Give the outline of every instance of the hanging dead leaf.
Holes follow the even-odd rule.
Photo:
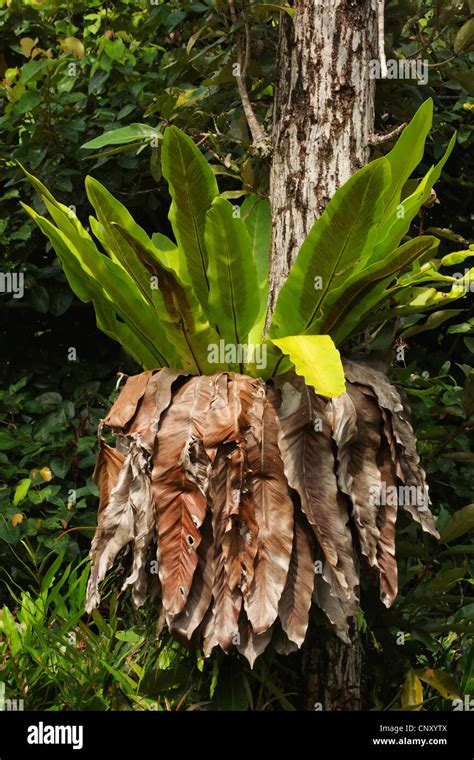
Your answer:
[[[206,377],[192,377],[175,394],[172,404],[163,415],[156,439],[152,478],[153,499],[155,504],[159,553],[159,569],[164,608],[168,614],[178,614],[185,606],[197,564],[197,549],[201,539],[199,528],[204,520],[206,508],[206,496],[209,480],[210,461],[201,442],[195,432],[202,425],[212,399],[212,385]]]
[[[309,522],[337,582],[340,594],[347,599],[355,598],[358,582],[352,538],[349,526],[349,515],[345,496],[338,487],[334,466],[332,431],[326,411],[326,401],[316,395],[313,390],[306,386],[302,378],[297,377],[291,383],[284,380],[282,388],[282,403],[279,415],[280,432],[278,441],[286,476],[291,487],[297,491],[301,501],[301,507]]]
[[[289,640],[300,648],[305,638],[309,620],[309,615],[314,585],[315,568],[312,553],[312,543],[307,527],[297,513],[295,514],[293,545],[291,560],[287,580],[279,605],[278,612],[282,628]]]
[[[255,513],[258,526],[257,549],[254,578],[245,605],[248,618],[256,634],[263,633],[271,626],[277,617],[279,604],[287,579],[293,544],[293,504],[284,472],[278,446],[278,422],[279,396],[274,388],[268,388],[267,395],[262,404],[263,414],[260,423],[252,427],[246,439],[247,458],[251,473],[249,480],[249,487],[255,507]]]
[[[120,470],[125,460],[125,456],[114,448],[108,445],[103,438],[100,438],[100,444],[99,454],[93,474],[92,479],[99,489],[100,496],[99,507],[99,512],[103,510],[109,502],[112,490],[117,482]]]

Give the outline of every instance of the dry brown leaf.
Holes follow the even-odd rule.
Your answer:
[[[117,482],[120,470],[125,460],[125,456],[114,448],[108,445],[102,437],[99,443],[100,448],[95,468],[92,477],[99,490],[100,495],[99,508],[99,514],[109,503],[111,491]]]
[[[33,39],[28,37],[24,37],[20,39],[20,44],[21,50],[23,54],[26,58],[30,58],[32,55],[32,53],[39,40],[38,38]]]
[[[273,638],[275,650],[287,654],[299,648],[306,637],[311,599],[320,606],[341,638],[350,644],[349,622],[357,612],[358,566],[350,525],[350,505],[362,552],[379,572],[382,600],[389,607],[398,592],[395,541],[396,502],[376,498],[383,486],[387,489],[403,485],[423,487],[426,480],[416,450],[416,441],[399,393],[379,371],[346,361],[347,392],[336,399],[324,400],[292,374],[277,380],[281,392],[261,381],[235,373],[220,372],[210,377],[193,377],[169,368],[130,377],[105,420],[118,436],[116,450],[102,440],[94,477],[101,490],[99,521],[91,552],[93,563],[86,604],[89,611],[100,602],[98,587],[122,547],[131,543],[132,569],[122,588],[132,587],[132,598],[137,607],[150,597],[158,606],[158,629],[167,621],[170,632],[182,642],[202,641],[205,657],[218,645],[227,652],[234,644],[252,665]],[[404,504],[427,529],[436,535],[432,514],[418,505]],[[157,552],[159,576],[149,570],[152,550]],[[325,558],[321,572],[314,572],[315,553]]]
[[[278,618],[273,627],[272,646],[277,653],[285,656],[298,651],[298,645],[291,641],[281,627]]]
[[[279,415],[280,432],[278,441],[287,479],[291,487],[295,489],[300,497],[302,509],[310,524],[333,573],[331,577],[336,580],[341,596],[349,600],[355,599],[358,580],[346,498],[339,489],[335,473],[332,431],[326,412],[326,402],[306,386],[302,378],[297,377],[291,382],[283,380],[282,391],[282,403]]]
[[[152,453],[161,417],[171,403],[172,398],[173,386],[179,378],[188,377],[185,373],[174,369],[164,368],[155,372],[149,379],[146,385],[141,402],[131,424],[127,430],[127,435],[133,436],[139,440],[142,446]]]
[[[206,425],[202,437],[204,445],[211,457],[215,456],[215,449],[220,443],[228,441],[236,441],[236,436],[234,418],[231,412],[231,408],[229,404],[229,393],[230,377],[228,373],[218,373],[212,377],[213,389],[213,395],[206,421]]]
[[[241,445],[237,445],[227,456],[227,497],[228,501],[227,522],[222,544],[222,550],[224,554],[230,589],[240,588],[245,598],[254,577],[254,564],[257,551],[257,544],[258,524],[256,519],[254,503],[246,485],[246,464],[244,451]]]
[[[128,377],[126,382],[121,392],[104,420],[105,424],[121,432],[136,413],[138,405],[145,392],[146,387],[152,375],[152,371],[147,371],[136,375]]]
[[[439,538],[434,519],[429,507],[429,499],[425,473],[420,463],[420,459],[416,449],[416,438],[408,419],[409,415],[404,406],[398,390],[389,382],[387,377],[380,372],[355,362],[345,360],[343,364],[346,377],[349,381],[360,385],[360,390],[364,393],[364,386],[374,393],[377,398],[379,405],[390,413],[391,426],[396,443],[398,464],[397,471],[407,486],[419,489],[420,499],[417,504],[404,503],[404,507],[421,526],[426,531],[435,537]],[[390,434],[386,437],[390,441]]]
[[[397,489],[398,486],[395,467],[391,457],[390,447],[384,435],[383,437],[377,460],[386,493],[393,493],[395,498],[386,498],[379,509],[378,519],[379,537],[377,549],[378,564],[380,571],[381,600],[387,608],[392,605],[396,598],[398,590],[398,573],[395,543],[398,506],[397,491],[391,492],[387,489]]]
[[[348,599],[343,597],[337,593],[337,584],[334,579],[331,568],[326,563],[322,574],[316,573],[313,599],[319,607],[323,610],[331,624],[332,627],[341,640],[348,644],[351,644],[349,632],[350,619],[354,617],[357,613],[358,608],[356,599]]]
[[[272,638],[273,629],[271,628],[260,634],[255,634],[250,623],[247,618],[244,609],[239,622],[239,633],[240,643],[237,644],[237,649],[248,661],[251,669],[253,669],[256,660],[266,649]]]
[[[149,559],[149,550],[155,536],[155,516],[149,472],[149,454],[138,444],[131,442],[131,464],[132,482],[129,496],[134,518],[132,550],[132,566],[130,574],[123,584],[122,591],[132,585],[132,601],[137,608],[145,603],[148,584],[148,572],[147,563]]]
[[[211,399],[212,386],[206,377],[192,377],[174,395],[173,402],[162,417],[156,441],[152,477],[153,498],[156,509],[160,579],[162,586],[163,604],[167,614],[174,615],[179,613],[185,606],[198,560],[197,549],[201,540],[199,529],[205,517],[207,488],[210,463],[201,442],[196,437],[196,430],[208,412]]]
[[[76,58],[82,58],[85,56],[85,52],[84,45],[81,40],[73,36],[69,36],[61,40],[60,42],[62,50],[67,53],[72,51]]]
[[[132,468],[131,464],[132,454],[131,452],[123,463],[117,482],[110,495],[109,501],[100,514],[98,527],[92,543],[91,552],[92,568],[87,590],[86,611],[91,612],[100,602],[99,585],[112,565],[115,558],[120,550],[134,538],[134,518],[130,495],[132,480]]]
[[[231,589],[225,553],[223,547],[225,535],[229,528],[230,514],[232,503],[229,498],[228,477],[228,458],[223,448],[217,454],[213,467],[209,493],[211,502],[214,543],[214,555],[213,559],[214,579],[212,594],[213,598],[213,605],[212,614],[205,636],[208,642],[206,652],[218,643],[225,652],[235,643],[239,628],[238,623],[242,601],[242,597],[239,587]]]
[[[293,547],[287,580],[279,605],[278,612],[281,626],[289,641],[293,642],[299,649],[305,638],[309,620],[309,615],[314,585],[315,568],[312,553],[312,536],[308,534],[308,529],[301,518],[295,512]]]
[[[374,399],[362,393],[358,387],[348,382],[347,391],[356,411],[357,434],[351,445],[348,473],[350,478],[350,496],[353,506],[353,515],[358,533],[362,553],[366,556],[371,566],[377,567],[377,543],[379,539],[379,530],[377,524],[377,515],[379,511],[378,499],[380,495],[382,483],[381,475],[377,462],[377,455],[381,445],[381,434],[383,419],[378,405]]]
[[[269,386],[266,399],[256,397],[250,416],[252,425],[246,437],[246,452],[250,473],[248,481],[258,526],[257,547],[254,577],[248,596],[244,601],[248,618],[256,634],[264,633],[274,622],[278,613],[278,605],[286,583],[293,545],[293,503],[288,490],[288,484],[284,473],[278,445],[278,426],[277,417],[279,405],[279,394]]]
[[[177,615],[168,619],[169,631],[178,638],[189,642],[195,631],[201,623],[210,605],[212,598],[212,589],[214,576],[213,559],[214,544],[212,530],[212,518],[209,510],[201,529],[202,539],[198,549],[198,565],[185,608]]]

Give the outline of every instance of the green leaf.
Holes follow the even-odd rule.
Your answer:
[[[124,239],[118,230],[114,228],[113,223],[118,223],[131,232],[131,234],[145,245],[149,245],[151,241],[146,233],[135,221],[124,205],[117,200],[103,185],[91,176],[86,176],[85,183],[87,195],[97,214],[99,225],[91,225],[94,233],[114,260],[118,262],[137,284],[146,300],[152,303],[149,275],[138,259],[133,249]]]
[[[361,320],[386,298],[386,289],[393,281],[394,277],[414,262],[431,255],[440,243],[436,238],[426,236],[413,239],[404,244],[380,261],[371,265],[362,273],[357,272],[349,278],[343,287],[331,294],[331,308],[325,316],[322,326],[323,331],[331,334],[338,345],[342,343],[357,327]]]
[[[295,367],[295,371],[304,378],[306,383],[312,386],[318,394],[328,397],[337,397],[346,391],[344,372],[339,352],[330,337],[326,335],[311,336],[307,335],[298,335],[279,339],[271,339],[273,343],[281,350],[283,354],[288,355]]]
[[[153,246],[156,250],[156,254],[160,262],[166,267],[175,272],[179,280],[187,286],[191,284],[190,282],[185,259],[183,252],[166,235],[159,233],[154,233],[151,238]]]
[[[407,674],[401,696],[401,705],[403,709],[416,711],[421,710],[423,703],[423,689],[422,684],[415,671],[411,669]]]
[[[60,552],[44,576],[41,581],[41,592],[48,592],[54,580],[55,576],[59,569],[63,561],[64,557],[64,552]]]
[[[208,270],[209,292],[208,305],[206,311],[211,323],[219,332],[225,341],[238,346],[245,343],[249,332],[258,316],[260,304],[256,265],[252,255],[250,239],[242,218],[234,216],[234,208],[227,200],[217,197],[207,213],[205,232],[205,243],[208,256]]]
[[[444,453],[444,451],[439,455],[446,459],[457,462],[460,462],[464,464],[474,464],[474,451],[470,452],[465,451],[451,452]]]
[[[466,573],[466,569],[465,565],[460,567],[455,567],[440,573],[429,583],[427,590],[427,594],[431,595],[438,595],[447,592],[454,585],[464,579]]]
[[[455,512],[453,516],[448,520],[441,531],[440,541],[447,543],[451,542],[457,539],[474,528],[474,504],[470,504]]]
[[[19,101],[15,105],[15,110],[17,114],[23,114],[33,110],[42,102],[43,96],[41,92],[34,90],[26,90],[22,95]]]
[[[447,309],[445,310],[431,313],[427,319],[423,324],[410,327],[403,331],[400,335],[403,339],[404,338],[430,330],[437,329],[443,322],[463,312],[459,309],[453,309],[451,310]]]
[[[440,262],[442,266],[450,266],[462,263],[469,257],[474,257],[474,250],[467,249],[465,250],[459,251],[448,254],[443,257]]]
[[[165,692],[169,690],[178,688],[185,692],[185,686],[189,677],[189,670],[183,665],[174,665],[173,667],[165,669],[151,668],[144,669],[143,677],[140,682],[139,693],[155,700],[161,692]]]
[[[115,638],[120,641],[135,643],[135,644],[142,641],[143,637],[136,633],[133,629],[130,629],[125,631],[120,631],[115,634]]]
[[[20,481],[16,488],[15,493],[13,499],[13,505],[16,506],[22,501],[24,500],[27,494],[33,480],[26,478]]]
[[[173,270],[165,266],[158,257],[156,249],[152,246],[145,246],[133,237],[129,231],[119,225],[115,225],[125,239],[132,247],[143,264],[158,280],[158,289],[154,291],[154,305],[162,327],[170,344],[174,347],[179,357],[181,367],[185,370],[204,375],[206,371],[215,372],[222,366],[208,363],[209,346],[218,344],[219,337],[206,320],[199,304],[191,288],[186,288],[178,278]]]
[[[70,214],[71,210],[66,206],[58,202],[46,187],[40,180],[25,169],[22,164],[18,162],[19,166],[28,179],[30,183],[38,194],[43,198],[47,199],[59,209],[63,210],[66,214]],[[28,208],[22,203],[21,205],[28,211]]]
[[[22,649],[22,643],[16,621],[8,607],[4,606],[2,609],[2,614],[0,624],[0,631],[2,629],[11,650],[11,654],[15,657]]]
[[[474,18],[470,18],[458,31],[454,42],[454,53],[457,55],[463,51],[466,50],[474,44]]]
[[[111,315],[109,306],[113,306],[113,309],[136,335],[132,355],[136,356],[136,348],[142,344],[144,351],[140,353],[140,363],[151,368],[167,366],[168,362],[160,352],[169,345],[158,322],[153,308],[146,303],[135,284],[123,269],[97,250],[87,233],[83,235],[73,219],[43,196],[44,201],[53,217],[61,225],[62,231],[32,209],[22,204],[50,240],[63,264],[66,276],[79,298],[85,302],[93,301],[95,308],[100,310],[100,319],[108,321],[109,329],[114,323],[115,317]],[[151,367],[148,364],[153,356]]]
[[[96,153],[88,154],[84,159],[90,160],[117,155],[136,149],[143,148],[144,144],[142,140],[124,145],[119,147],[97,152]],[[138,150],[137,153],[138,156]]]
[[[68,309],[71,305],[74,299],[73,293],[66,287],[52,294],[50,300],[49,310],[52,315],[56,317],[62,316]]]
[[[121,686],[126,694],[129,694],[131,689],[134,694],[138,687],[138,683],[136,682],[125,673],[120,671],[108,664],[107,660],[100,659],[100,663],[114,678]]]
[[[335,194],[321,217],[316,222],[303,244],[286,282],[281,289],[273,316],[269,333],[270,337],[282,337],[286,334],[315,333],[319,331],[322,311],[326,297],[346,279],[350,276],[356,267],[363,269],[372,252],[376,240],[377,224],[383,213],[382,195],[389,182],[389,163],[383,159],[366,166],[352,176]]]
[[[455,699],[460,697],[458,687],[455,681],[449,674],[439,670],[435,670],[427,668],[414,671],[417,677],[424,682],[436,689],[444,699],[450,700]]]
[[[44,314],[48,312],[50,303],[49,300],[49,294],[47,290],[42,286],[35,282],[29,293],[32,308],[39,312]]]
[[[229,660],[220,670],[214,697],[215,704],[218,711],[243,711],[248,710],[249,704],[247,694],[243,680],[243,675],[236,661]]]
[[[69,459],[60,457],[53,457],[50,462],[50,467],[54,475],[60,479],[64,479],[71,465],[71,461]]]
[[[256,323],[249,336],[249,343],[258,343],[261,339],[267,310],[269,283],[269,257],[271,237],[271,219],[270,204],[268,198],[259,198],[254,195],[249,195],[242,204],[240,212],[250,237],[252,253],[257,269],[257,277],[260,296],[260,311]]]
[[[172,201],[169,214],[169,218],[179,247],[184,253],[190,278],[197,297],[201,304],[205,306],[208,298],[209,286],[207,271],[208,261],[205,243],[205,232],[206,214],[218,192],[217,184],[213,173],[204,157],[191,139],[173,125],[165,130],[162,148],[162,167],[163,175],[168,183]]]
[[[425,142],[432,125],[433,113],[433,102],[431,97],[420,107],[413,118],[403,131],[393,149],[384,157],[389,161],[391,169],[391,182],[384,194],[384,203],[385,209],[384,218],[394,213],[400,201],[404,185],[423,158]]]
[[[26,84],[31,81],[36,81],[40,78],[42,73],[46,70],[47,66],[47,62],[44,60],[41,61],[37,60],[32,60],[22,66],[21,73],[20,81],[22,84]]]
[[[374,248],[373,255],[369,262],[371,264],[380,260],[387,252],[395,249],[408,231],[412,221],[422,206],[428,199],[430,191],[439,178],[456,142],[456,133],[452,137],[444,156],[438,163],[432,167],[418,185],[416,190],[410,195],[394,207],[392,207],[390,212],[384,215],[383,219],[380,223],[377,237],[379,242]]]
[[[121,145],[136,141],[138,138],[142,138],[145,142],[154,138],[161,138],[161,133],[156,129],[145,124],[135,123],[122,128],[111,130],[98,137],[91,140],[83,144],[80,148],[89,149],[96,149],[111,145]]]

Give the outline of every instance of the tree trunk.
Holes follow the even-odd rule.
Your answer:
[[[374,0],[294,0],[295,16],[281,19],[273,123],[273,156],[270,185],[272,216],[272,243],[270,261],[270,317],[280,289],[303,241],[338,187],[369,160],[369,145],[374,129],[374,80],[369,78],[369,61],[377,57],[377,26]],[[303,655],[306,686],[306,704],[309,709],[360,709],[361,658],[356,634],[352,636],[352,646],[343,643],[332,632],[320,612],[315,608]]]
[[[270,262],[270,313],[274,307],[278,293],[286,278],[302,242],[338,187],[369,160],[369,142],[374,130],[374,101],[375,81],[369,78],[369,62],[376,57],[377,26],[373,0],[294,0],[295,16],[281,19],[273,118],[273,157],[270,181],[273,235]]]

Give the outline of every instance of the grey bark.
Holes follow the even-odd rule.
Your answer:
[[[270,196],[272,211],[272,242],[270,260],[270,291],[269,318],[273,310],[277,296],[301,245],[316,219],[321,215],[337,188],[369,160],[370,145],[374,130],[374,108],[375,82],[369,78],[369,62],[378,56],[377,44],[378,34],[376,3],[372,0],[292,0],[297,15],[281,20],[273,120],[273,155],[270,183]],[[353,633],[351,647],[341,641],[332,632],[319,611],[315,609],[303,656],[306,685],[306,702],[308,709],[341,710],[360,710],[361,657],[357,637]]]
[[[337,188],[368,161],[371,141],[374,130],[374,100],[375,82],[369,78],[369,61],[377,57],[377,24],[374,0],[292,0],[296,13],[294,18],[287,17],[281,20],[272,131],[273,157],[270,180],[270,193],[272,209],[272,244],[270,258],[270,314],[275,306],[276,298],[303,241],[315,221],[321,214]]]

